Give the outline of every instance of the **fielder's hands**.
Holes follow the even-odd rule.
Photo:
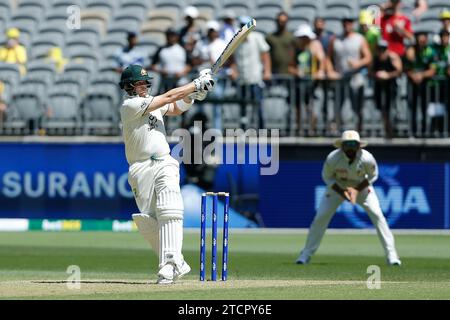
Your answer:
[[[345,189],[342,188],[336,184],[335,183],[332,187],[333,190],[335,191],[346,200],[352,203],[352,204],[356,204],[356,202],[358,194],[359,191],[357,189],[350,187],[349,187]]]
[[[358,191],[357,189],[350,187],[349,187],[343,191],[346,196],[347,200],[353,204],[356,204],[357,197],[359,192]]]
[[[215,81],[212,76],[211,70],[209,69],[204,69],[200,71],[200,73],[199,77],[193,80],[194,84],[196,88],[196,92],[203,91],[207,91],[205,92],[211,91],[213,90],[215,85]]]

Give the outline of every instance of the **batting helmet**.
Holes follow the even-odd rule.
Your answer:
[[[150,85],[151,87],[151,82],[152,78],[148,75],[148,73],[142,66],[136,65],[130,65],[123,71],[121,75],[121,79],[119,83],[120,88],[125,89],[126,84],[133,86],[135,82],[140,81],[146,81],[149,87]]]

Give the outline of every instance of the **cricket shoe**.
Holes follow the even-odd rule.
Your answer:
[[[296,264],[300,264],[305,265],[309,263],[310,259],[310,257],[307,257],[300,255],[298,259],[296,260]]]
[[[170,263],[167,263],[159,270],[158,275],[158,279],[156,283],[159,284],[173,284],[174,282],[175,267],[174,264]]]
[[[401,266],[401,260],[397,258],[395,259],[391,259],[388,261],[388,265],[393,266]]]
[[[175,271],[174,273],[173,280],[175,281],[179,279],[191,271],[191,268],[186,261],[183,260],[182,264],[179,266],[175,267]]]

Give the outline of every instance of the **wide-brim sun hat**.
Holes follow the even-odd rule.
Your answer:
[[[310,26],[306,24],[302,24],[295,30],[294,35],[296,37],[307,37],[312,40],[315,39],[316,39],[316,35],[312,30]]]
[[[343,132],[341,137],[335,140],[334,145],[337,149],[342,147],[342,143],[346,141],[355,141],[359,142],[361,148],[368,146],[368,142],[360,139],[360,136],[358,132],[354,130],[347,130]]]

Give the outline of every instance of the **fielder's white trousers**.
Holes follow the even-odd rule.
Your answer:
[[[313,255],[318,249],[325,232],[334,214],[339,206],[344,200],[341,196],[329,187],[322,199],[314,219],[310,227],[306,243],[300,257],[307,259]],[[394,237],[383,214],[376,194],[372,186],[370,186],[359,193],[357,199],[357,203],[366,211],[376,230],[388,260],[399,259],[395,247]]]

